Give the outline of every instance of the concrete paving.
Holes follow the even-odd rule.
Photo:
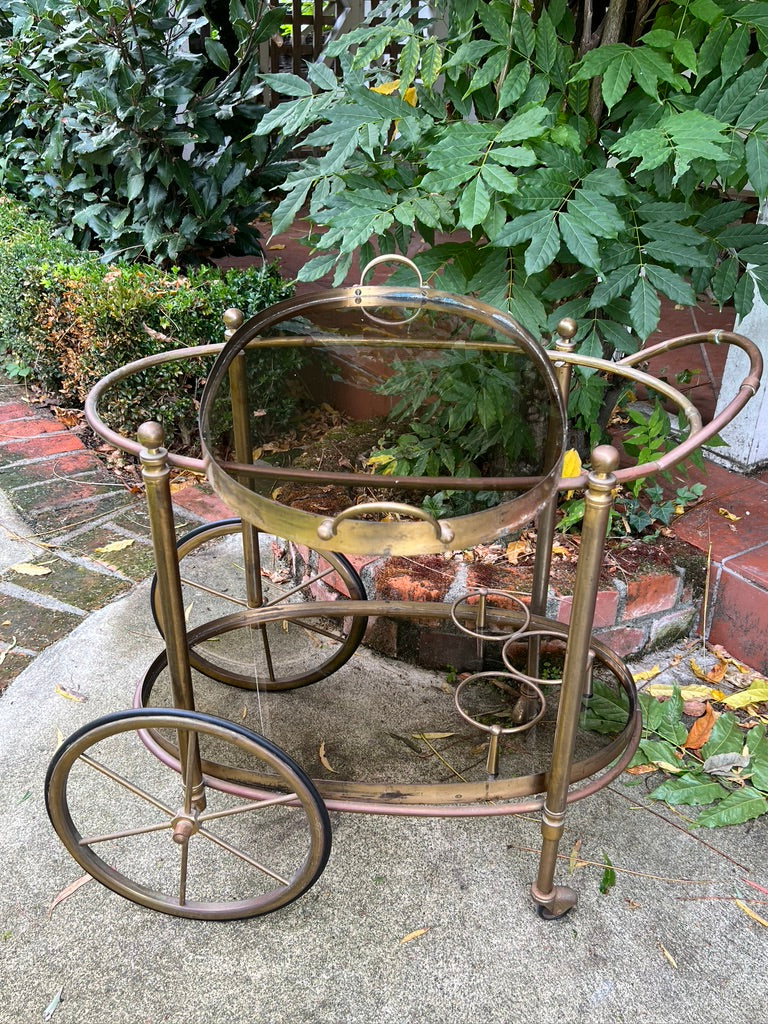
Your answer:
[[[83,875],[48,825],[42,787],[48,762],[60,739],[94,717],[130,706],[133,688],[160,647],[148,611],[147,586],[143,585],[86,618],[71,634],[43,652],[7,689],[0,714],[0,767],[5,805],[0,825],[4,883],[0,895],[1,1021],[11,1024],[41,1020],[46,1009],[55,1023],[293,1024],[491,1021],[712,1024],[764,1018],[767,1004],[763,966],[768,930],[745,915],[731,897],[750,892],[741,878],[767,885],[764,821],[717,831],[690,832],[676,816],[644,800],[645,782],[625,775],[597,796],[571,806],[562,852],[566,855],[580,839],[579,858],[602,865],[606,855],[617,868],[617,881],[607,894],[600,893],[602,866],[579,866],[571,879],[579,894],[579,907],[561,922],[541,922],[528,898],[539,837],[536,817],[429,820],[332,814],[333,848],[329,864],[315,886],[297,902],[266,917],[231,923],[185,921],[149,911],[116,896],[91,880],[50,910],[52,899]],[[360,651],[354,671],[385,689],[403,675],[403,666]],[[407,668],[414,685],[440,685],[440,676]],[[86,696],[82,703],[57,695],[56,684]],[[569,864],[563,860],[558,880],[568,882]]]

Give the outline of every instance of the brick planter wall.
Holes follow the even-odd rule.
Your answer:
[[[614,579],[601,584],[596,603],[595,634],[623,658],[666,646],[693,630],[701,611],[702,572],[688,571],[678,567],[639,570],[631,579]],[[484,587],[524,594],[530,592],[531,570],[503,562],[489,563],[466,561],[461,557],[424,556],[417,558],[351,558],[362,578],[369,598],[393,601],[453,602],[471,590]],[[481,667],[474,639],[459,632],[451,622],[415,621],[379,617],[371,621],[364,642],[382,654],[434,668],[453,667],[460,670],[477,670]],[[566,624],[570,619],[572,598],[560,580],[560,590],[550,586],[546,617]],[[325,585],[320,599],[332,596]],[[568,575],[572,578],[576,566],[568,566]]]

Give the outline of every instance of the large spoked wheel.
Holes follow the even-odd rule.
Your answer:
[[[344,555],[303,549],[284,540],[243,525],[241,519],[232,519],[202,526],[181,538],[177,545],[188,630],[245,608],[334,599],[366,600],[366,594],[360,577]],[[301,687],[325,678],[347,662],[361,642],[368,620],[362,616],[328,619],[308,616],[298,620],[289,618],[256,627],[246,626],[212,639],[190,651],[191,666],[212,679],[243,688],[276,691]],[[164,634],[156,577],[151,588],[152,611],[160,632]]]
[[[50,764],[46,779],[46,801],[49,817],[62,842],[82,868],[108,888],[143,906],[179,917],[228,920],[267,914],[293,901],[315,884],[330,854],[331,834],[328,813],[311,780],[277,747],[239,725],[194,712],[154,709],[121,712],[101,718],[78,730],[59,747]],[[236,796],[216,789],[216,781],[200,775],[200,760],[233,759],[270,778],[270,792],[242,789]],[[182,753],[178,772],[157,760],[141,740],[144,729],[166,733]]]

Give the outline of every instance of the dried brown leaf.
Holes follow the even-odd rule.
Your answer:
[[[718,659],[717,663],[706,673],[706,681],[712,684],[719,684],[725,676],[727,668],[727,662],[724,660]]]
[[[401,939],[399,944],[405,944],[424,935],[429,932],[430,928],[428,927],[423,927],[408,934]]]
[[[319,759],[322,765],[326,770],[336,774],[339,773],[330,764],[326,756],[325,749],[325,741],[322,741],[319,747],[318,753]]]
[[[86,883],[91,880],[92,876],[88,874],[85,874],[68,885],[57,894],[52,900],[47,909],[48,916],[50,917],[55,907],[77,891]]]
[[[658,771],[658,766],[653,764],[648,764],[644,765],[639,765],[627,768],[626,772],[633,775],[640,775],[649,774]]]
[[[412,734],[413,738],[433,741],[436,740],[449,738],[454,736],[455,732],[424,732],[422,733]]]
[[[706,743],[709,738],[715,723],[719,716],[714,713],[709,702],[706,702],[704,714],[694,722],[683,745],[683,749],[698,750]]]

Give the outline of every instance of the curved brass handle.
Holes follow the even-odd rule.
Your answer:
[[[372,513],[394,514],[409,516],[430,523],[433,527],[438,540],[445,544],[451,543],[454,538],[454,531],[447,523],[436,520],[430,513],[422,509],[405,503],[381,501],[359,504],[345,509],[335,517],[325,519],[317,528],[317,534],[323,541],[330,541],[336,534],[339,525],[343,520],[363,514]]]
[[[359,285],[361,288],[364,284],[365,278],[372,269],[379,264],[392,262],[401,263],[405,265],[414,272],[418,280],[418,287],[423,289],[423,278],[416,264],[410,258],[397,254],[384,254],[376,257],[367,263],[365,267],[361,270]]]

